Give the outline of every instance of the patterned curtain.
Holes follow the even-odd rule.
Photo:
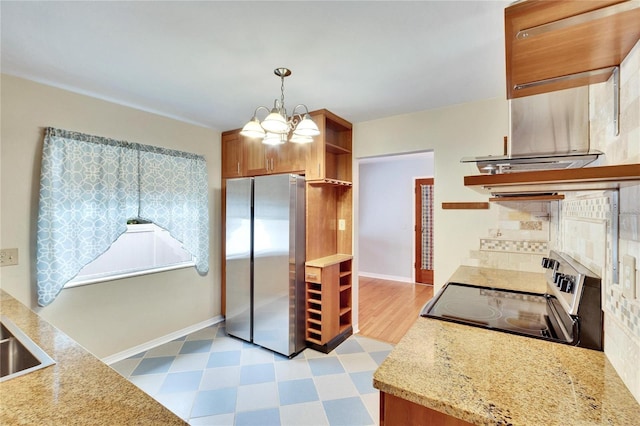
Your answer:
[[[208,271],[208,243],[209,233],[206,163],[202,156],[51,128],[47,128],[44,139],[37,234],[37,284],[39,305],[46,306],[54,300],[67,282],[77,275],[82,268],[106,251],[117,238],[127,230],[126,221],[130,218],[141,218],[149,220],[166,229],[196,258],[196,269],[203,274]]]
[[[421,184],[422,218],[422,233],[421,237],[422,249],[421,270],[433,270],[433,199],[433,185],[425,185]]]

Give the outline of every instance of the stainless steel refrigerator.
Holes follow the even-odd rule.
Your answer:
[[[226,332],[230,335],[261,346],[287,356],[296,354],[305,348],[304,281],[305,241],[305,182],[302,176],[286,174],[247,178],[227,179],[226,187]]]

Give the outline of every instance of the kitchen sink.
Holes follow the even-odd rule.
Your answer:
[[[5,316],[3,314],[0,318],[0,382],[4,381],[32,372],[56,363],[56,362],[39,347],[18,327]]]

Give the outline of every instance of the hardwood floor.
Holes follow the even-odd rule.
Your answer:
[[[359,277],[359,334],[391,343],[397,343],[418,317],[420,311],[426,302],[433,297],[433,285],[407,283],[364,277]]]

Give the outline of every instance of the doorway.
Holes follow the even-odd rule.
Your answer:
[[[415,283],[416,244],[415,231],[415,196],[414,187],[416,178],[433,178],[433,152],[425,152],[359,159],[358,175],[356,235],[357,241],[358,274],[362,276],[409,283]]]
[[[433,284],[433,188],[434,182],[433,178],[422,178],[415,180],[414,192],[415,194],[415,224],[414,228],[415,232],[415,281],[418,283],[429,284]]]

